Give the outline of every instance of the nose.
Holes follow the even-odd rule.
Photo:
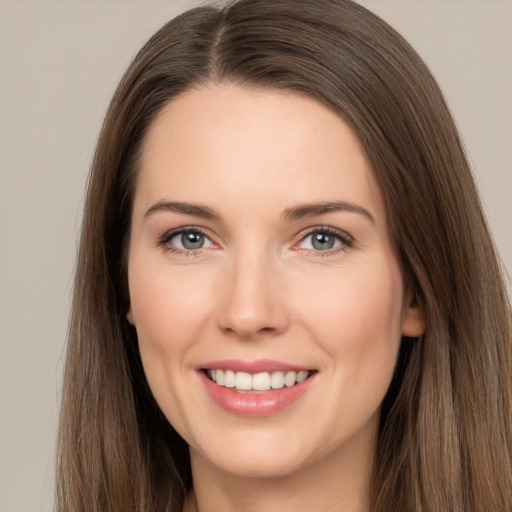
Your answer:
[[[218,315],[218,326],[222,331],[234,334],[241,339],[254,339],[263,335],[271,336],[283,333],[287,329],[289,322],[286,293],[282,272],[279,272],[278,264],[267,255],[251,253],[253,254],[240,256],[230,263],[229,268],[222,278]]]

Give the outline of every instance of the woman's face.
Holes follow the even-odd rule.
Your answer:
[[[152,392],[166,417],[191,447],[192,463],[246,476],[283,476],[323,461],[350,459],[355,466],[367,463],[373,451],[381,403],[391,380],[402,334],[414,337],[423,331],[422,317],[404,286],[397,260],[390,242],[384,200],[370,166],[353,132],[337,115],[315,101],[296,94],[214,85],[189,91],[168,105],[150,128],[145,143],[134,201],[128,268],[131,305],[127,317],[136,327],[143,364]]]

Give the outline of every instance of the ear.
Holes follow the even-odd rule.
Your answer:
[[[135,326],[135,321],[131,307],[131,305],[128,309],[128,311],[126,314],[126,318],[129,323],[133,326]]]
[[[423,335],[426,329],[426,314],[423,305],[419,303],[415,293],[411,289],[406,292],[404,297],[404,301],[402,315],[401,332],[403,336],[414,338]]]

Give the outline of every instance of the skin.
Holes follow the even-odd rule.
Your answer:
[[[270,511],[325,510],[364,511],[367,504],[366,486],[377,434],[380,405],[390,383],[402,335],[417,336],[424,331],[424,318],[413,298],[406,290],[390,239],[383,197],[368,161],[351,129],[334,113],[314,100],[292,93],[247,89],[232,85],[214,85],[188,91],[167,106],[148,131],[134,201],[128,268],[131,305],[127,317],[137,330],[143,364],[152,392],[169,421],[189,444],[195,491],[184,510],[217,511]],[[317,370],[305,395],[274,415],[256,418],[239,417],[222,409],[212,401],[197,373],[198,366],[218,359],[273,359]],[[204,246],[193,253],[180,250],[180,236],[160,242],[168,231],[190,225],[207,233]],[[339,210],[290,219],[282,214],[301,205],[343,201],[367,212]],[[161,201],[176,201],[206,206],[216,213],[215,218],[152,208]],[[333,248],[326,251],[313,248],[310,230],[336,229],[348,242],[337,239]]]

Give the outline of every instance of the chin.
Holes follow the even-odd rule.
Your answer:
[[[263,444],[255,439],[241,447],[237,447],[235,442],[233,448],[227,449],[207,450],[200,454],[191,447],[191,458],[196,457],[213,465],[218,469],[229,474],[247,478],[280,478],[288,476],[298,471],[303,467],[307,466],[311,458],[304,446],[294,446],[290,439],[286,443],[269,441]],[[282,447],[286,445],[286,451]]]

